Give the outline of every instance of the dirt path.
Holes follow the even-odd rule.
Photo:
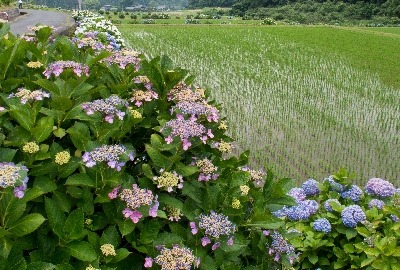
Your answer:
[[[15,20],[10,22],[10,31],[15,35],[21,35],[28,32],[28,26],[34,26],[38,24],[42,24],[56,27],[58,33],[65,31],[70,28],[74,25],[74,21],[71,16],[71,14],[55,11],[29,10],[31,9],[21,9],[20,11],[27,14],[19,17]]]

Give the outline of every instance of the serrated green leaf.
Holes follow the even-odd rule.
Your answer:
[[[77,173],[79,174],[75,174],[69,177],[66,182],[65,185],[74,186],[82,186],[91,187],[95,187],[95,183],[87,174],[81,173]]]
[[[55,233],[56,234],[61,238],[63,238],[64,234],[64,225],[66,220],[65,216],[60,207],[55,201],[49,198],[45,198],[45,208],[50,225],[50,226]]]
[[[13,159],[15,155],[18,150],[9,148],[0,148],[0,160],[3,162],[12,162]]]
[[[140,242],[143,244],[149,244],[156,240],[161,227],[161,226],[157,220],[151,220],[147,222],[141,231],[140,236]]]
[[[53,132],[54,120],[52,117],[47,116],[45,117],[41,117],[37,122],[36,126],[31,129],[31,132],[35,138],[38,142],[41,142],[47,139],[51,134]]]
[[[44,222],[45,218],[41,215],[37,213],[33,213],[25,216],[20,219],[14,223],[9,227],[8,232],[12,233],[15,237],[20,237],[30,233],[34,231],[39,228],[42,223]]]
[[[152,169],[150,165],[148,164],[143,164],[142,166],[142,170],[145,176],[149,178],[149,179],[153,179],[154,175],[152,171]]]
[[[318,256],[314,254],[310,254],[308,257],[309,261],[314,265],[318,262]]]
[[[78,240],[82,238],[85,234],[84,225],[84,214],[82,209],[78,208],[71,212],[67,218],[65,223],[64,230],[64,234],[71,240]]]
[[[175,234],[166,232],[162,232],[164,233],[160,233],[155,240],[154,243],[155,246],[160,245],[164,245],[168,246],[170,245],[182,243],[183,239],[183,238]]]
[[[175,164],[175,170],[176,172],[184,177],[187,177],[192,175],[198,172],[198,170],[197,166],[189,166],[182,164],[184,163],[178,162],[176,163]]]
[[[147,152],[154,164],[160,168],[169,169],[172,165],[171,161],[164,155],[159,151],[151,146],[147,144],[145,146]]]
[[[346,238],[349,240],[357,236],[357,234],[358,234],[356,230],[351,228],[347,228],[349,229],[346,229]]]
[[[365,259],[361,262],[361,267],[365,267],[365,266],[369,265],[377,259],[374,257],[369,257]]]
[[[75,122],[75,124],[70,128],[66,131],[70,136],[73,143],[77,149],[82,150],[86,150],[86,146],[87,144],[90,140],[90,132],[88,127],[83,123],[79,122]]]
[[[100,239],[100,245],[107,244],[111,244],[115,247],[118,247],[120,243],[120,236],[117,230],[115,225],[111,225],[113,226],[109,226],[103,233]]]
[[[116,256],[113,257],[111,261],[112,262],[118,262],[124,259],[130,255],[132,253],[125,248],[121,248],[116,250]]]
[[[7,259],[8,256],[13,246],[14,242],[13,240],[6,238],[0,238],[0,257]]]
[[[24,128],[29,131],[33,128],[35,119],[35,117],[29,109],[24,107],[19,107],[21,108],[15,108],[11,109],[8,111],[11,116]]]
[[[27,269],[32,270],[51,270],[56,269],[55,265],[51,264],[52,263],[42,262],[33,262],[27,265]]]
[[[88,242],[80,241],[74,241],[69,243],[65,246],[72,256],[82,261],[89,261],[87,262],[93,261],[97,259],[97,254],[92,245],[91,246]]]
[[[121,220],[117,221],[119,230],[122,236],[124,237],[124,236],[129,234],[134,230],[135,226],[131,219],[124,219],[126,220]]]

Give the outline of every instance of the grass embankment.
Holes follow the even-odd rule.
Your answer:
[[[400,73],[398,54],[400,50],[400,39],[396,36],[375,32],[358,32],[359,28],[312,27],[296,26],[260,27],[225,26],[201,27],[128,25],[119,28],[132,46],[153,56],[164,53],[172,57],[177,64],[187,68],[197,75],[198,84],[211,86],[215,99],[224,103],[232,134],[238,140],[239,148],[251,150],[255,159],[254,166],[271,166],[282,175],[302,179],[310,176],[321,178],[341,167],[346,167],[360,176],[360,182],[364,182],[368,177],[382,177],[395,182],[400,176],[399,160],[400,140],[398,135],[400,131],[399,119]]]

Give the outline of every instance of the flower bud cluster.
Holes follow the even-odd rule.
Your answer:
[[[58,152],[55,156],[55,163],[59,165],[62,165],[68,163],[71,157],[69,152],[67,151],[60,151],[62,152]]]
[[[27,67],[35,69],[38,68],[42,67],[43,65],[41,62],[37,61],[32,61],[27,63]]]
[[[169,249],[163,246],[159,246],[157,247],[160,252],[160,254],[153,259],[148,257],[145,260],[145,267],[147,268],[152,267],[153,261],[160,266],[161,266],[161,270],[189,270],[192,268],[192,264],[196,268],[198,268],[201,260],[193,255],[193,251],[188,248],[184,247],[180,247],[179,245],[173,245],[172,249]]]
[[[89,152],[85,152],[82,158],[83,161],[87,167],[91,167],[95,166],[99,162],[106,162],[109,167],[117,170],[118,172],[125,165],[125,161],[121,161],[121,159],[134,161],[135,154],[133,150],[127,150],[125,146],[121,145],[104,145]]]
[[[139,84],[143,84],[146,89],[148,90],[152,90],[152,88],[153,88],[149,78],[146,76],[136,76],[133,80],[134,83]]]
[[[83,73],[84,75],[89,76],[89,68],[87,65],[72,61],[57,61],[52,63],[47,67],[43,73],[48,80],[53,73],[56,77],[59,77],[62,72],[66,69],[70,69],[79,77],[81,77]]]
[[[168,218],[171,221],[179,221],[183,215],[181,212],[182,211],[178,208],[173,207],[169,206],[165,207],[162,209],[167,212]]]
[[[27,187],[27,183],[29,179],[27,175],[28,170],[26,166],[21,165],[17,165],[11,162],[0,162],[0,187],[3,188],[14,187],[14,196],[18,198],[23,198],[24,194]]]
[[[264,178],[266,174],[267,173],[263,170],[262,169],[258,170],[253,170],[248,167],[249,166],[243,166],[245,167],[240,167],[240,170],[244,171],[249,172],[251,177],[251,181],[253,182],[256,187],[262,187],[264,184],[265,183]]]
[[[26,153],[33,154],[39,151],[40,150],[39,145],[35,142],[30,142],[26,143],[22,148],[22,151]]]
[[[160,176],[156,176],[152,179],[157,182],[157,187],[163,189],[168,190],[166,191],[171,192],[173,191],[175,187],[182,189],[183,187],[183,177],[175,172],[175,171],[171,173],[163,170],[160,170],[161,174]]]
[[[115,256],[117,255],[115,251],[115,247],[111,244],[103,244],[100,248],[103,255],[108,256]]]
[[[196,161],[196,165],[199,169],[199,172],[198,181],[204,181],[215,180],[217,179],[219,175],[215,173],[217,171],[218,167],[215,166],[212,162],[212,161],[206,158],[204,158],[204,159]]]
[[[192,89],[192,87],[191,86],[181,82],[172,88],[169,92],[167,96],[168,101],[172,101],[172,100],[178,103],[186,101],[187,102],[203,102],[205,97],[204,90],[205,89],[199,88]]]
[[[233,148],[234,148],[232,144],[228,142],[221,141],[219,142],[215,142],[213,145],[213,147],[218,149],[221,153],[231,153]]]
[[[8,96],[8,98],[19,98],[21,103],[21,104],[25,104],[28,102],[34,101],[37,100],[42,100],[45,98],[49,98],[50,96],[50,94],[41,90],[37,90],[31,91],[27,89],[23,88],[19,88],[16,93],[13,93]]]
[[[126,113],[120,109],[124,107],[128,108],[128,103],[126,100],[122,99],[116,95],[113,95],[105,99],[101,99],[95,100],[91,102],[86,102],[81,105],[82,109],[87,113],[85,114],[91,115],[95,113],[95,112],[99,112],[104,115],[104,120],[109,123],[113,123],[115,117],[122,121]]]
[[[114,199],[118,197],[124,202],[127,206],[122,212],[125,218],[131,218],[132,222],[136,223],[144,216],[138,209],[143,206],[151,206],[148,213],[152,217],[156,217],[159,204],[157,195],[154,195],[152,191],[147,189],[143,189],[139,188],[137,184],[133,184],[131,189],[123,189],[119,186],[113,189],[108,195],[109,199]]]

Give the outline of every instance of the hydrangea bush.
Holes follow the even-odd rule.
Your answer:
[[[304,182],[300,188],[293,188],[287,193],[297,201],[298,206],[286,206],[274,212],[275,216],[279,217],[286,222],[286,239],[294,249],[293,253],[298,255],[293,262],[294,269],[399,269],[400,258],[399,223],[400,200],[399,191],[394,185],[384,179],[376,178],[370,179],[364,187],[359,187],[350,183],[353,178],[344,171],[337,173],[319,182],[311,178]]]
[[[51,37],[52,27],[36,27],[28,38],[18,38],[9,33],[7,23],[0,30],[0,269],[55,269],[59,270],[80,269],[208,269],[269,269],[279,265],[270,253],[271,246],[278,252],[280,238],[267,239],[265,230],[278,230],[284,223],[269,210],[296,203],[287,193],[291,186],[289,179],[275,180],[272,174],[247,168],[248,151],[236,157],[229,154],[235,143],[225,134],[228,126],[221,113],[221,105],[208,99],[209,91],[195,85],[186,71],[174,66],[168,57],[158,57],[150,60],[134,50],[127,48],[117,29],[102,17],[88,13],[75,13],[78,27],[73,37]],[[290,261],[286,253],[278,259]]]

